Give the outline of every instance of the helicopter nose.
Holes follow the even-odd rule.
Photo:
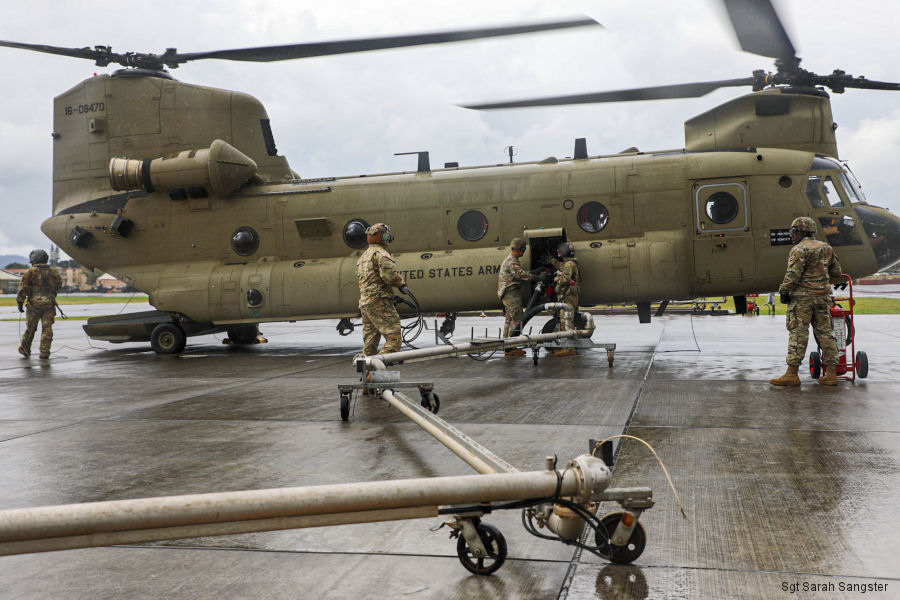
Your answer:
[[[880,271],[885,270],[900,262],[900,219],[886,209],[869,205],[855,205],[856,211],[860,219],[862,226],[873,249]]]

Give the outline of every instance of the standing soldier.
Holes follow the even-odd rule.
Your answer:
[[[837,385],[836,366],[839,361],[838,351],[832,328],[830,309],[831,284],[842,282],[840,264],[831,246],[814,238],[816,227],[815,221],[808,217],[798,217],[792,223],[790,229],[791,241],[795,244],[790,252],[787,271],[779,290],[782,302],[787,304],[786,325],[789,332],[789,341],[786,361],[788,366],[785,374],[778,378],[770,380],[770,384],[778,386],[799,386],[798,369],[804,358],[808,341],[810,324],[812,324],[815,337],[822,349],[825,374],[818,379],[818,383],[832,386]]]
[[[561,324],[561,331],[575,330],[574,316],[578,309],[580,286],[582,280],[573,245],[568,242],[563,242],[557,249],[557,256],[553,263],[557,268],[554,284],[558,301],[569,305],[572,309],[571,313],[565,312]],[[575,350],[570,347],[554,350],[553,356],[575,356]]]
[[[509,337],[519,326],[523,316],[523,294],[525,290],[525,282],[531,281],[533,278],[530,272],[524,270],[518,260],[524,255],[526,244],[521,238],[514,238],[510,245],[510,253],[501,264],[498,283],[498,296],[504,305],[505,313],[505,322],[503,330],[503,338]],[[506,356],[523,356],[525,351],[518,348],[506,350]]]
[[[49,358],[53,334],[52,330],[56,309],[56,295],[62,284],[62,280],[57,270],[47,264],[49,258],[47,252],[41,249],[36,249],[29,254],[29,261],[33,264],[24,274],[20,283],[17,296],[18,311],[24,312],[23,304],[27,301],[26,329],[21,341],[18,351],[24,357],[30,357],[32,341],[39,321],[42,329],[40,345],[40,359]]]
[[[390,230],[385,223],[377,223],[366,230],[368,246],[357,262],[357,274],[360,293],[359,308],[362,319],[364,343],[363,353],[367,356],[376,354],[381,336],[385,336],[385,343],[380,353],[387,353],[399,351],[401,347],[401,330],[400,319],[393,302],[394,297],[391,287],[396,285],[404,295],[409,292],[404,278],[401,273],[395,271],[395,262],[386,246],[393,241]]]

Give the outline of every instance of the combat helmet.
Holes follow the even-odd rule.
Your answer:
[[[380,231],[382,234],[382,243],[389,244],[395,239],[392,236],[390,228],[384,223],[375,223],[366,229],[366,236],[376,236]]]
[[[815,235],[817,228],[815,222],[811,217],[799,217],[794,219],[790,226],[792,230],[796,229],[797,231],[802,232],[807,236]]]
[[[569,242],[563,242],[557,247],[556,252],[557,258],[560,260],[567,257],[573,257],[575,253],[574,245]]]
[[[29,255],[29,262],[32,264],[44,264],[48,263],[49,258],[48,254],[45,250],[41,249],[36,249],[31,251]]]

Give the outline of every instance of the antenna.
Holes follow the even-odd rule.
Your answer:
[[[415,151],[413,152],[407,152],[395,153],[394,156],[409,155],[418,155],[417,173],[431,172],[430,165],[429,151]]]
[[[511,145],[504,148],[504,151],[508,154],[509,158],[509,163],[512,164],[513,162],[513,157],[518,153],[516,148]]]

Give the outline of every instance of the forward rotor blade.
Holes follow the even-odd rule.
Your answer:
[[[470,105],[462,105],[463,108],[482,110],[529,107],[567,105],[576,104],[633,101],[700,97],[722,87],[753,86],[755,79],[747,78],[650,87],[615,91],[540,98]]]
[[[585,17],[570,20],[509,26],[371,38],[308,43],[203,52],[176,54],[173,59],[179,63],[201,59],[218,59],[242,61],[268,62],[375,50],[452,42],[588,26],[602,26],[593,19]]]
[[[855,88],[892,91],[900,91],[900,83],[885,82],[870,80],[863,78],[856,78],[854,79],[846,80],[841,82],[844,88]]]
[[[723,0],[725,6],[742,49],[748,52],[763,56],[789,61],[795,57],[795,49],[787,33],[770,0]]]
[[[90,48],[68,48],[46,45],[22,43],[0,40],[0,46],[21,49],[53,54],[94,60],[96,51]]]

